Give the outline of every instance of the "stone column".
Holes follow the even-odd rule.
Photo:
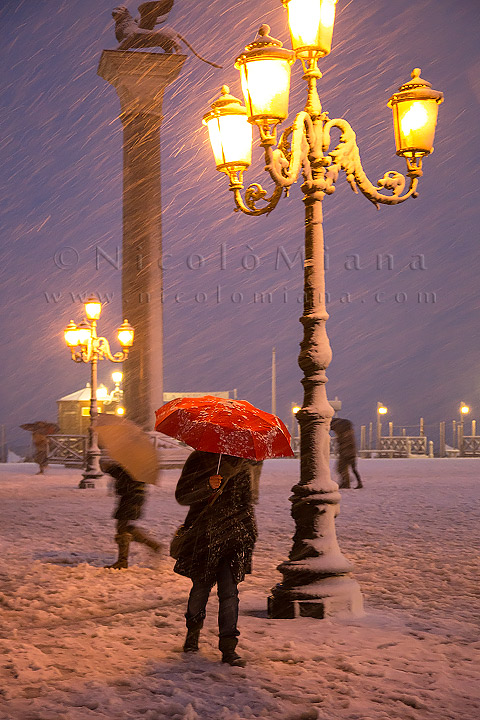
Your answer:
[[[124,364],[124,397],[128,418],[149,430],[153,429],[155,417],[154,411],[163,404],[163,305],[160,141],[163,93],[167,85],[176,79],[186,58],[182,55],[133,51],[104,50],[97,73],[116,88],[120,101],[123,130],[123,238],[122,261],[122,311],[135,330],[135,340],[128,359]]]

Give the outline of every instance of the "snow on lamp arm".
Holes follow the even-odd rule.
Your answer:
[[[228,176],[237,211],[253,216],[270,213],[302,173],[305,210],[304,310],[301,320],[305,330],[298,362],[303,372],[304,402],[297,415],[300,428],[300,480],[292,490],[292,513],[296,527],[289,559],[278,566],[284,580],[275,586],[269,599],[269,617],[286,618],[302,615],[321,618],[342,610],[361,613],[362,597],[358,583],[348,575],[353,566],[341,553],[335,534],[335,518],[339,511],[340,496],[337,484],[330,478],[330,420],[334,412],[325,395],[326,371],[332,355],[326,329],[324,251],[322,205],[325,195],[332,195],[341,169],[355,193],[359,191],[378,208],[379,204],[396,205],[416,195],[423,157],[432,152],[438,106],[444,97],[421,78],[419,69],[413,70],[412,77],[388,100],[393,113],[397,155],[405,157],[408,169],[405,176],[396,171],[389,171],[374,186],[363,171],[354,131],[345,119],[330,119],[322,109],[316,83],[322,77],[317,60],[330,52],[334,25],[336,0],[281,0],[287,10],[293,50],[284,49],[280,41],[270,36],[270,26],[262,25],[255,39],[236,60],[235,66],[240,72],[245,107],[223,87],[221,95],[203,121],[208,126],[217,168]],[[301,60],[308,89],[306,106],[282,134],[276,148],[276,127],[287,118],[291,67],[297,57]],[[265,169],[275,184],[270,196],[259,183],[251,183],[244,192],[243,174],[251,163],[251,131],[248,124],[257,126],[265,158]],[[330,150],[332,130],[340,133],[335,147]]]

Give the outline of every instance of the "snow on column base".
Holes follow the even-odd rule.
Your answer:
[[[310,617],[322,619],[343,614],[353,617],[359,617],[363,615],[363,599],[359,585],[356,580],[345,576],[326,579],[305,587],[286,588],[281,582],[272,589],[272,595],[268,597],[268,617],[272,619],[291,619],[299,617]]]

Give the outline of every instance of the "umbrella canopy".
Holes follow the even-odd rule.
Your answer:
[[[22,429],[32,432],[39,432],[45,435],[47,435],[59,433],[60,429],[58,425],[54,423],[46,421],[37,421],[32,423],[26,423],[19,426]]]
[[[99,444],[107,451],[110,458],[121,466],[137,481],[152,484],[156,484],[159,468],[159,462],[156,450],[147,434],[138,426],[129,420],[113,415],[101,414],[97,417],[96,428]]]
[[[209,452],[220,453],[256,460],[263,460],[267,458],[294,456],[290,444],[290,435],[284,423],[276,416],[261,410],[246,401],[225,399],[207,395],[199,398],[177,398],[167,403],[156,411],[156,430],[181,440],[195,449]]]

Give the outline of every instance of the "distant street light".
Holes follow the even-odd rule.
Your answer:
[[[463,450],[464,440],[464,418],[468,415],[470,411],[470,407],[462,401],[459,406],[460,420],[457,430],[457,436],[458,448],[460,452],[460,455],[463,455],[464,449]]]
[[[112,355],[107,338],[97,336],[97,321],[101,315],[102,305],[94,298],[90,298],[84,304],[84,309],[87,320],[83,320],[78,326],[71,320],[64,332],[65,341],[71,352],[72,359],[76,362],[90,363],[91,372],[90,393],[90,421],[89,425],[86,464],[82,479],[79,485],[80,488],[95,488],[94,480],[103,476],[100,467],[100,454],[96,430],[96,420],[98,416],[98,408],[97,401],[99,389],[97,385],[97,368],[98,360],[107,359],[116,363],[123,362],[128,356],[129,350],[133,343],[134,331],[126,319],[118,329],[117,336],[123,350]]]
[[[297,440],[298,431],[298,427],[297,414],[301,409],[301,407],[297,405],[293,404],[292,405],[291,411],[292,413],[292,423],[291,432],[292,440]]]
[[[381,442],[381,417],[387,414],[388,408],[381,403],[382,402],[377,402],[377,431],[376,436],[377,434],[377,450],[381,449],[380,448]]]
[[[398,172],[387,172],[375,187],[368,179],[362,167],[354,131],[345,119],[330,119],[322,109],[317,90],[317,80],[322,76],[316,61],[330,53],[334,25],[336,0],[281,0],[287,11],[293,50],[283,48],[282,43],[270,36],[270,27],[262,24],[256,37],[237,58],[235,66],[239,71],[246,107],[223,85],[220,96],[203,119],[208,130],[217,169],[227,175],[237,208],[247,215],[256,216],[270,213],[302,173],[305,210],[304,312],[301,321],[305,329],[298,363],[303,371],[304,403],[298,414],[301,443],[301,479],[293,488],[292,513],[297,527],[289,560],[278,566],[284,580],[274,588],[269,603],[269,616],[286,618],[302,615],[321,617],[345,609],[358,609],[362,602],[359,586],[348,574],[353,565],[341,554],[335,534],[335,517],[339,511],[340,494],[329,470],[330,443],[329,428],[333,410],[325,395],[326,371],[331,359],[331,350],[325,328],[326,319],[322,205],[325,195],[333,194],[339,171],[343,170],[353,190],[359,189],[374,205],[395,205],[416,196],[423,158],[432,152],[438,105],[444,97],[422,79],[419,69],[388,101],[393,113],[397,154],[406,158],[409,187],[403,195],[406,178]],[[304,111],[298,113],[292,126],[284,131],[276,148],[276,126],[287,118],[291,67],[298,57],[302,62],[308,95]],[[251,163],[252,125],[257,126],[265,156],[265,166],[275,185],[270,197],[259,183],[250,184],[242,199],[243,173]],[[330,151],[330,136],[333,129],[341,131],[336,147]]]

